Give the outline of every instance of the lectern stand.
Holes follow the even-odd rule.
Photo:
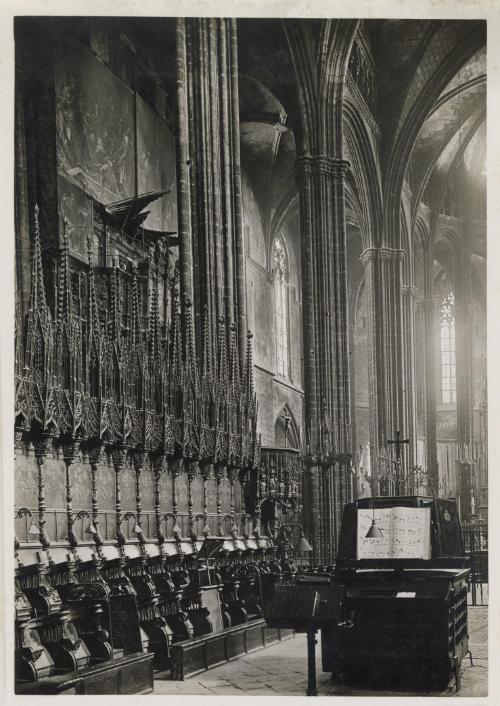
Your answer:
[[[317,628],[313,625],[312,625],[307,628],[307,646],[308,668],[308,684],[306,694],[308,696],[318,696],[316,680],[316,635]]]
[[[317,696],[316,671],[316,634],[318,629],[331,628],[336,627],[341,618],[344,599],[344,587],[340,585],[332,585],[330,577],[326,576],[305,576],[298,579],[300,583],[290,586],[277,586],[274,598],[265,611],[265,616],[268,627],[277,628],[290,628],[297,632],[305,632],[307,636],[308,682],[306,696]]]

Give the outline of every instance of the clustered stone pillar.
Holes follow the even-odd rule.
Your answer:
[[[472,367],[473,355],[472,332],[471,299],[471,253],[469,244],[468,221],[464,219],[464,236],[462,247],[458,250],[455,273],[455,328],[457,407],[457,429],[458,457],[457,461],[460,487],[460,508],[462,520],[476,513],[477,498],[474,497],[475,473],[473,459],[473,371]]]
[[[383,430],[385,442],[398,430],[405,434],[407,430],[403,428],[404,417],[403,402],[403,387],[404,383],[402,367],[402,351],[401,288],[401,262],[403,251],[398,249],[383,247],[379,249],[379,268],[381,303],[381,317],[380,315],[382,357],[384,376],[384,387],[385,409]]]
[[[204,323],[204,307],[208,304],[208,328],[211,333],[212,353],[219,319],[223,317],[228,327],[233,320],[237,323],[241,366],[246,345],[245,279],[242,225],[238,74],[236,20],[215,18],[178,18],[177,23],[177,161],[181,289],[194,303],[196,334],[200,337]]]
[[[334,557],[343,506],[350,499],[348,490],[351,485],[348,481],[349,465],[348,456],[351,452],[351,439],[347,308],[346,241],[344,210],[344,179],[349,164],[344,160],[321,156],[303,156],[298,159],[298,174],[301,220],[303,283],[306,453],[309,467],[308,478],[311,509],[320,508],[320,513],[308,513],[310,525],[307,529],[312,540],[315,559],[330,560]]]
[[[437,423],[436,400],[436,346],[437,342],[436,335],[436,321],[438,313],[434,299],[426,299],[422,303],[425,360],[425,425],[426,447],[426,468],[432,480],[434,494],[439,494],[439,474],[437,454]]]
[[[455,279],[455,320],[456,354],[457,414],[457,433],[459,454],[462,461],[471,457],[473,406],[472,346],[471,297],[471,258],[469,249],[466,245],[458,251]]]
[[[369,377],[370,434],[372,448],[372,456],[371,460],[373,472],[377,473],[379,454],[387,459],[391,455],[390,446],[386,443],[399,430],[404,437],[412,432],[413,422],[408,416],[405,405],[408,390],[407,385],[412,383],[404,376],[403,365],[403,356],[409,354],[403,345],[403,313],[407,322],[411,312],[411,305],[407,304],[403,312],[401,270],[402,250],[388,247],[373,247],[364,251],[360,257],[365,270],[365,283],[367,306]],[[407,450],[402,450],[400,475],[405,477],[411,455]],[[407,427],[410,421],[412,428]],[[411,325],[408,326],[411,334]]]
[[[378,318],[377,302],[378,280],[378,249],[370,248],[363,252],[360,259],[364,267],[365,275],[368,363],[368,388],[370,413],[369,418],[369,430],[371,445],[371,455],[370,462],[372,473],[376,470],[376,451],[379,445],[382,433],[381,424],[384,417],[383,405],[384,401],[382,382],[380,378],[381,367],[378,363],[380,352],[377,344]]]
[[[402,289],[402,320],[404,336],[404,347],[403,351],[404,361],[404,399],[404,428],[405,434],[410,440],[409,446],[402,451],[406,456],[406,464],[409,469],[416,461],[416,445],[417,434],[416,411],[415,378],[415,321],[417,302],[419,291],[416,287],[405,285]]]

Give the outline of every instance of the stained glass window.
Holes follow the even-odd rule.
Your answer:
[[[456,402],[456,362],[455,339],[455,302],[453,293],[449,293],[443,300],[441,308],[441,395],[443,403],[448,404]]]
[[[274,267],[275,305],[276,327],[276,350],[277,374],[283,377],[288,377],[288,264],[288,260],[285,246],[283,236],[279,235],[275,240],[273,256]]]

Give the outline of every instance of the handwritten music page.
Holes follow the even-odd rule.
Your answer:
[[[393,507],[385,508],[358,510],[357,537],[357,559],[422,559],[427,560],[431,558],[430,517],[430,508]],[[380,531],[382,537],[365,537],[371,527],[373,516],[377,527]]]

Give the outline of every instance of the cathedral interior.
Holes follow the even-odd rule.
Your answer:
[[[278,585],[292,586],[301,568],[328,577],[342,558],[341,526],[345,506],[374,508],[387,499],[454,498],[443,514],[487,541],[488,504],[486,318],[486,22],[471,20],[390,20],[53,17],[18,17],[15,21],[15,611],[15,676],[17,693],[145,693],[171,681],[189,684],[191,676],[258,650],[292,649],[294,626],[265,619]]]

